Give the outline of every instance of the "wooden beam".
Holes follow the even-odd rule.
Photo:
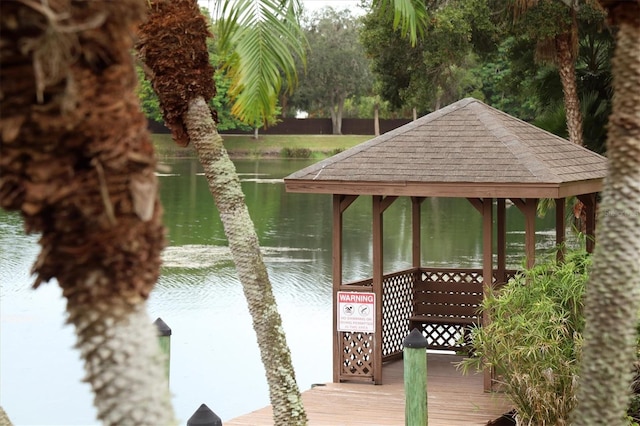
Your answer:
[[[343,344],[343,340],[341,334],[338,330],[337,317],[337,311],[338,307],[337,296],[339,290],[342,283],[342,247],[343,211],[342,204],[345,197],[336,193],[333,198],[332,245],[332,309],[333,311],[332,332],[334,336],[333,341],[333,382],[337,384],[340,380],[340,374],[342,362]]]
[[[383,197],[373,195],[372,217],[373,230],[373,290],[376,299],[375,312],[375,319],[376,327],[374,335],[373,350],[372,356],[373,360],[373,379],[375,384],[382,384],[382,334],[383,312],[382,308],[383,298],[383,214],[385,204]]]
[[[358,195],[340,195],[341,198],[340,203],[340,212],[343,213],[358,197]]]
[[[483,200],[479,198],[467,198],[467,199],[477,211],[481,214],[483,214]]]
[[[385,196],[387,197],[383,197],[381,201],[381,213],[382,213],[399,197],[395,196]]]
[[[524,213],[525,205],[526,204],[525,200],[524,200],[520,198],[510,198],[510,202],[511,200],[515,206],[522,212]]]
[[[482,203],[483,209],[482,211],[483,221],[483,298],[489,293],[492,287],[493,267],[493,204],[492,199],[484,199]],[[485,369],[484,374],[484,390],[489,392],[492,388],[493,371],[490,369]],[[484,326],[488,325],[490,320],[489,312],[483,310],[482,317],[482,322]]]
[[[566,209],[565,211],[566,199],[564,198],[558,198],[554,200],[555,202],[555,211],[556,233],[556,243],[557,249],[556,258],[558,262],[563,262],[566,249],[565,251],[565,243],[566,235],[565,237],[566,219]]]
[[[412,266],[418,269],[421,265],[421,205],[425,198],[423,197],[411,197],[412,211]]]
[[[435,182],[414,182],[400,181],[396,182],[352,181],[328,181],[308,179],[285,179],[286,192],[315,193],[333,194],[335,193],[361,195],[380,195],[471,198],[507,198],[517,194],[523,198],[553,198],[566,197],[583,193],[593,193],[602,191],[602,179],[597,179],[560,184],[556,183],[495,183],[449,182],[445,183]]]

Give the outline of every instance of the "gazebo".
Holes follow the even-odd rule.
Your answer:
[[[588,250],[592,250],[594,242],[596,195],[601,189],[607,166],[604,157],[493,108],[473,98],[466,98],[394,130],[292,174],[284,179],[287,192],[332,194],[333,206],[333,382],[356,380],[382,384],[382,363],[402,357],[403,341],[413,327],[421,328],[432,349],[460,350],[469,327],[487,322],[476,311],[488,288],[507,282],[517,271],[506,270],[506,204],[509,199],[525,216],[525,264],[533,267],[535,260],[535,219],[538,199],[555,199],[556,241],[559,245],[565,241],[565,198],[575,196],[585,205]],[[465,197],[482,216],[483,252],[482,269],[432,268],[421,264],[421,204],[426,197]],[[372,277],[355,282],[343,282],[343,213],[360,196],[372,196]],[[383,212],[399,197],[410,197],[412,209],[412,268],[383,275]],[[491,377],[485,373],[485,388],[490,389]],[[497,251],[494,265],[494,225]]]

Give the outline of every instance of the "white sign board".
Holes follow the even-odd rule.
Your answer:
[[[375,332],[375,294],[362,292],[347,292],[341,291],[337,293],[338,301],[338,310],[337,314],[338,318],[338,331],[353,332],[362,332],[371,333]]]

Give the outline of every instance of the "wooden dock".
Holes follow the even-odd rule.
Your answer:
[[[375,385],[363,383],[328,383],[305,391],[302,395],[310,425],[345,426],[359,425],[376,426],[404,426],[404,399],[403,366],[402,360],[383,365],[383,385]],[[428,410],[429,426],[459,426],[484,425],[512,408],[503,394],[483,392],[483,374],[463,375],[454,367],[453,363],[460,361],[461,357],[444,354],[434,354],[428,353]],[[253,412],[225,422],[224,426],[264,426],[273,424],[271,406]]]

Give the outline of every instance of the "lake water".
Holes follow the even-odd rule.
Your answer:
[[[171,387],[175,411],[182,425],[203,402],[225,420],[268,405],[268,390],[248,310],[228,252],[224,232],[200,167],[195,159],[165,159],[171,171],[159,176],[169,238],[161,277],[149,300],[150,321],[160,317],[172,328],[171,349]],[[16,425],[97,425],[89,386],[81,382],[83,371],[77,351],[73,349],[75,338],[72,327],[65,325],[64,301],[55,281],[35,291],[30,289],[32,281],[29,272],[38,251],[37,236],[24,236],[19,215],[0,211],[0,402]],[[311,163],[306,160],[244,160],[236,162],[248,205],[258,233],[291,352],[300,390],[332,379],[331,246],[331,196],[286,193],[281,178]],[[480,267],[482,243],[480,214],[464,199],[428,199],[423,205],[423,266],[449,266]],[[347,281],[371,277],[371,197],[361,197],[345,212],[344,276]],[[410,202],[401,198],[385,212],[385,273],[411,267],[411,229]],[[507,212],[509,265],[520,267],[524,243],[523,217],[514,206]],[[538,222],[538,248],[550,248],[555,241],[552,212]]]

